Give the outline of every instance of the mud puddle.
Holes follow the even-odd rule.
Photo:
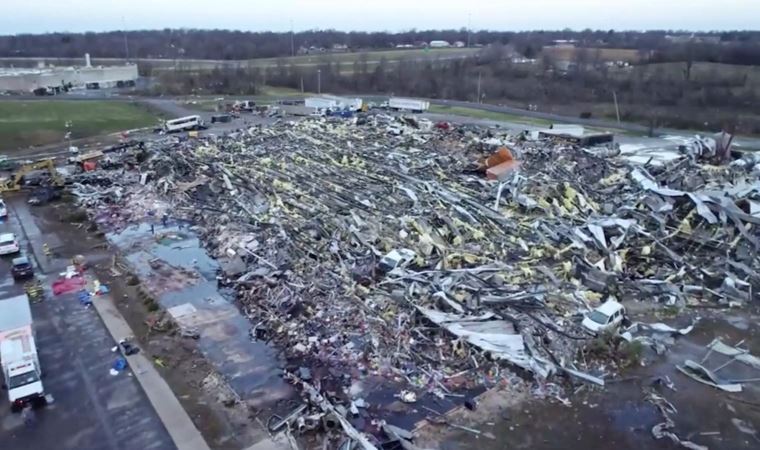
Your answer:
[[[163,309],[167,310],[182,329],[199,333],[198,347],[203,355],[219,373],[239,398],[251,407],[262,408],[293,397],[295,391],[281,377],[284,362],[273,348],[261,342],[253,341],[250,336],[251,324],[228,297],[221,294],[217,287],[216,273],[219,267],[216,261],[208,256],[194,232],[183,224],[174,224],[166,227],[147,224],[128,226],[122,231],[105,234],[108,241],[119,249],[136,273],[145,287]]]

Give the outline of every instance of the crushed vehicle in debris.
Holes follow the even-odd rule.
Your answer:
[[[588,330],[593,333],[598,333],[615,330],[622,324],[625,314],[625,307],[614,299],[610,299],[586,315],[581,324]]]

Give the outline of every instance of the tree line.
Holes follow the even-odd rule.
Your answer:
[[[282,61],[274,67],[260,68],[217,69],[203,72],[167,71],[159,73],[153,94],[183,94],[256,95],[261,85],[286,87],[311,92],[329,92],[337,94],[381,94],[504,104],[527,109],[531,105],[538,105],[540,111],[595,117],[615,118],[613,92],[619,102],[622,120],[645,123],[654,126],[719,130],[728,125],[743,133],[760,134],[760,118],[754,108],[760,99],[760,85],[745,72],[728,73],[719,66],[698,62],[698,72],[690,63],[682,62],[621,68],[602,65],[578,65],[568,71],[557,71],[549,60],[532,64],[514,63],[509,47],[494,44],[475,56],[456,60],[414,60],[373,62],[362,56],[354,62],[341,62],[324,57],[318,66],[299,66]]]
[[[542,47],[559,40],[570,41],[581,47],[600,47],[648,50],[656,61],[683,61],[686,57],[696,61],[707,61],[734,64],[760,65],[760,31],[737,31],[702,33],[689,40],[691,33],[684,31],[649,31],[581,30],[532,31],[518,32],[458,29],[442,30],[412,30],[398,33],[325,30],[300,31],[295,33],[249,32],[226,30],[166,29],[121,32],[25,34],[0,36],[0,57],[41,57],[80,58],[85,52],[96,58],[128,58],[207,59],[232,60],[288,56],[302,48],[331,50],[336,44],[354,51],[391,48],[397,45],[420,45],[434,40],[457,41],[472,45],[509,44],[519,53],[529,58],[537,56]]]

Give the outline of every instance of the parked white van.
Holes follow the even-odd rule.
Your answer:
[[[614,299],[610,299],[586,315],[581,324],[588,330],[598,335],[604,331],[617,329],[623,321],[625,314],[625,307]]]

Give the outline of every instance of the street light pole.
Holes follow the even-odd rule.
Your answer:
[[[317,70],[318,82],[318,94],[321,94],[321,69],[319,69]]]
[[[290,22],[291,28],[291,56],[295,56],[294,41],[294,30],[292,18]]]
[[[477,92],[477,103],[480,104],[481,102],[481,84],[482,72],[479,71],[478,73]]]

